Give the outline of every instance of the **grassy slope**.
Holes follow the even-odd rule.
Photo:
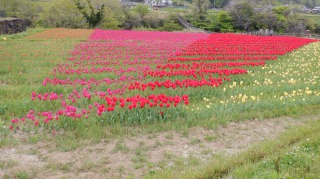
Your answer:
[[[314,178],[320,175],[319,169],[320,167],[320,137],[319,133],[320,127],[320,119],[313,121],[305,125],[294,128],[287,131],[274,140],[265,141],[255,145],[249,149],[237,155],[233,155],[228,157],[216,157],[206,164],[199,167],[194,168],[187,167],[183,169],[179,168],[179,171],[169,170],[160,171],[154,175],[150,175],[145,178],[185,178],[183,179],[192,178],[272,178]]]

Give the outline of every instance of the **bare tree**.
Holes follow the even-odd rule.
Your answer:
[[[209,0],[193,0],[193,4],[192,2],[193,8],[193,14],[195,18],[195,20],[205,20],[205,17],[207,13],[207,9],[209,8],[210,4]]]

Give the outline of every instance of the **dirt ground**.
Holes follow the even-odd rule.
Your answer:
[[[47,142],[41,142],[31,145],[19,145],[12,147],[4,147],[0,148],[0,176],[3,178],[9,178],[26,175],[32,178],[126,178],[130,177],[135,178],[140,178],[145,174],[180,164],[192,164],[196,165],[204,163],[216,155],[228,155],[236,153],[247,148],[257,142],[267,139],[274,138],[285,130],[291,127],[302,124],[308,120],[316,118],[311,116],[303,119],[294,119],[289,117],[261,120],[254,120],[228,124],[228,125],[219,127],[215,130],[210,130],[202,128],[193,128],[186,132],[180,132],[172,131],[155,134],[143,135],[119,139],[105,140],[95,144],[90,144],[79,147],[75,150],[64,152],[55,148],[54,144]]]

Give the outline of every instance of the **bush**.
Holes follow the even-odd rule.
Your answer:
[[[172,20],[168,20],[170,21],[166,21],[162,27],[158,28],[158,30],[163,31],[181,31],[183,29],[180,25],[176,23]]]
[[[148,27],[141,26],[139,27],[134,27],[133,30],[140,31],[156,31],[156,29]]]
[[[158,14],[156,13],[152,13],[154,14],[151,14],[147,16],[143,19],[143,23],[145,27],[153,28],[156,29],[164,25],[164,18],[160,18]]]

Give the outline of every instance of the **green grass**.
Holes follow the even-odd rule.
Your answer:
[[[145,177],[148,178],[207,178],[315,178],[320,176],[319,167],[320,169],[320,137],[319,133],[320,127],[320,119],[301,126],[290,129],[279,136],[277,139],[265,141],[255,145],[247,150],[240,153],[239,154],[226,157],[221,156],[217,156],[205,165],[196,166],[185,165],[157,172]]]
[[[35,34],[41,32],[45,30],[44,28],[30,28],[28,29],[24,32],[23,32],[16,34],[4,35],[0,35],[0,41],[4,41],[4,39],[8,40],[12,39],[16,39],[21,38]]]
[[[304,14],[299,14],[303,17],[309,19],[316,24],[320,24],[320,15],[318,14],[310,14],[302,13]]]

